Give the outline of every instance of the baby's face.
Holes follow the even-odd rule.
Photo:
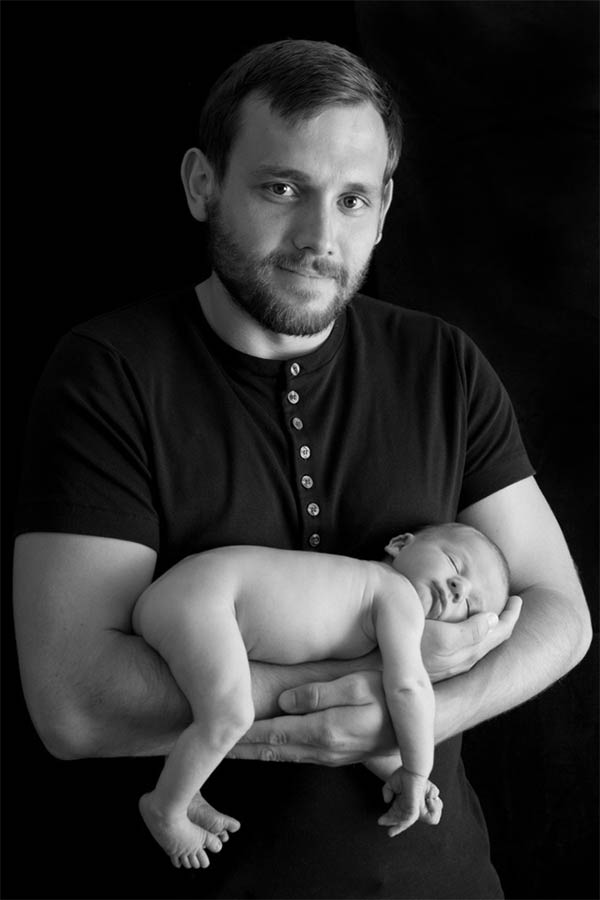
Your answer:
[[[407,577],[415,588],[422,602],[426,618],[447,621],[460,621],[477,612],[488,611],[500,614],[506,604],[507,594],[505,577],[495,552],[477,533],[467,528],[447,528],[442,527],[411,536],[392,561],[393,567]]]

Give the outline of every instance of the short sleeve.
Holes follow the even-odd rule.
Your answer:
[[[89,534],[139,542],[158,550],[159,531],[157,511],[153,496],[147,422],[142,391],[127,363],[111,348],[82,334],[70,333],[59,343],[43,373],[32,403],[26,437],[20,491],[15,524],[16,533],[43,531]]]
[[[473,342],[463,332],[455,330],[455,348],[463,386],[467,420],[465,467],[459,505],[462,509],[507,486],[534,474],[534,470],[524,446],[513,407],[507,392],[493,367]]]

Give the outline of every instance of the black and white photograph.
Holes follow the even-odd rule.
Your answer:
[[[598,873],[598,472],[599,2],[592,0],[6,0],[0,5],[2,77],[3,348],[2,897],[17,900],[598,900]]]

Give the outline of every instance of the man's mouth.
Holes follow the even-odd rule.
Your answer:
[[[304,277],[312,279],[329,279],[334,276],[321,274],[312,270],[306,270],[293,268],[285,266],[280,266],[278,267],[284,271]]]

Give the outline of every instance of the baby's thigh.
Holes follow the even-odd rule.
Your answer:
[[[240,695],[247,701],[251,694],[250,674],[245,643],[241,634],[232,604],[213,598],[203,599],[197,595],[166,598],[149,595],[140,619],[141,633],[145,640],[152,645],[168,665],[179,686],[193,706],[197,704],[216,706]]]

